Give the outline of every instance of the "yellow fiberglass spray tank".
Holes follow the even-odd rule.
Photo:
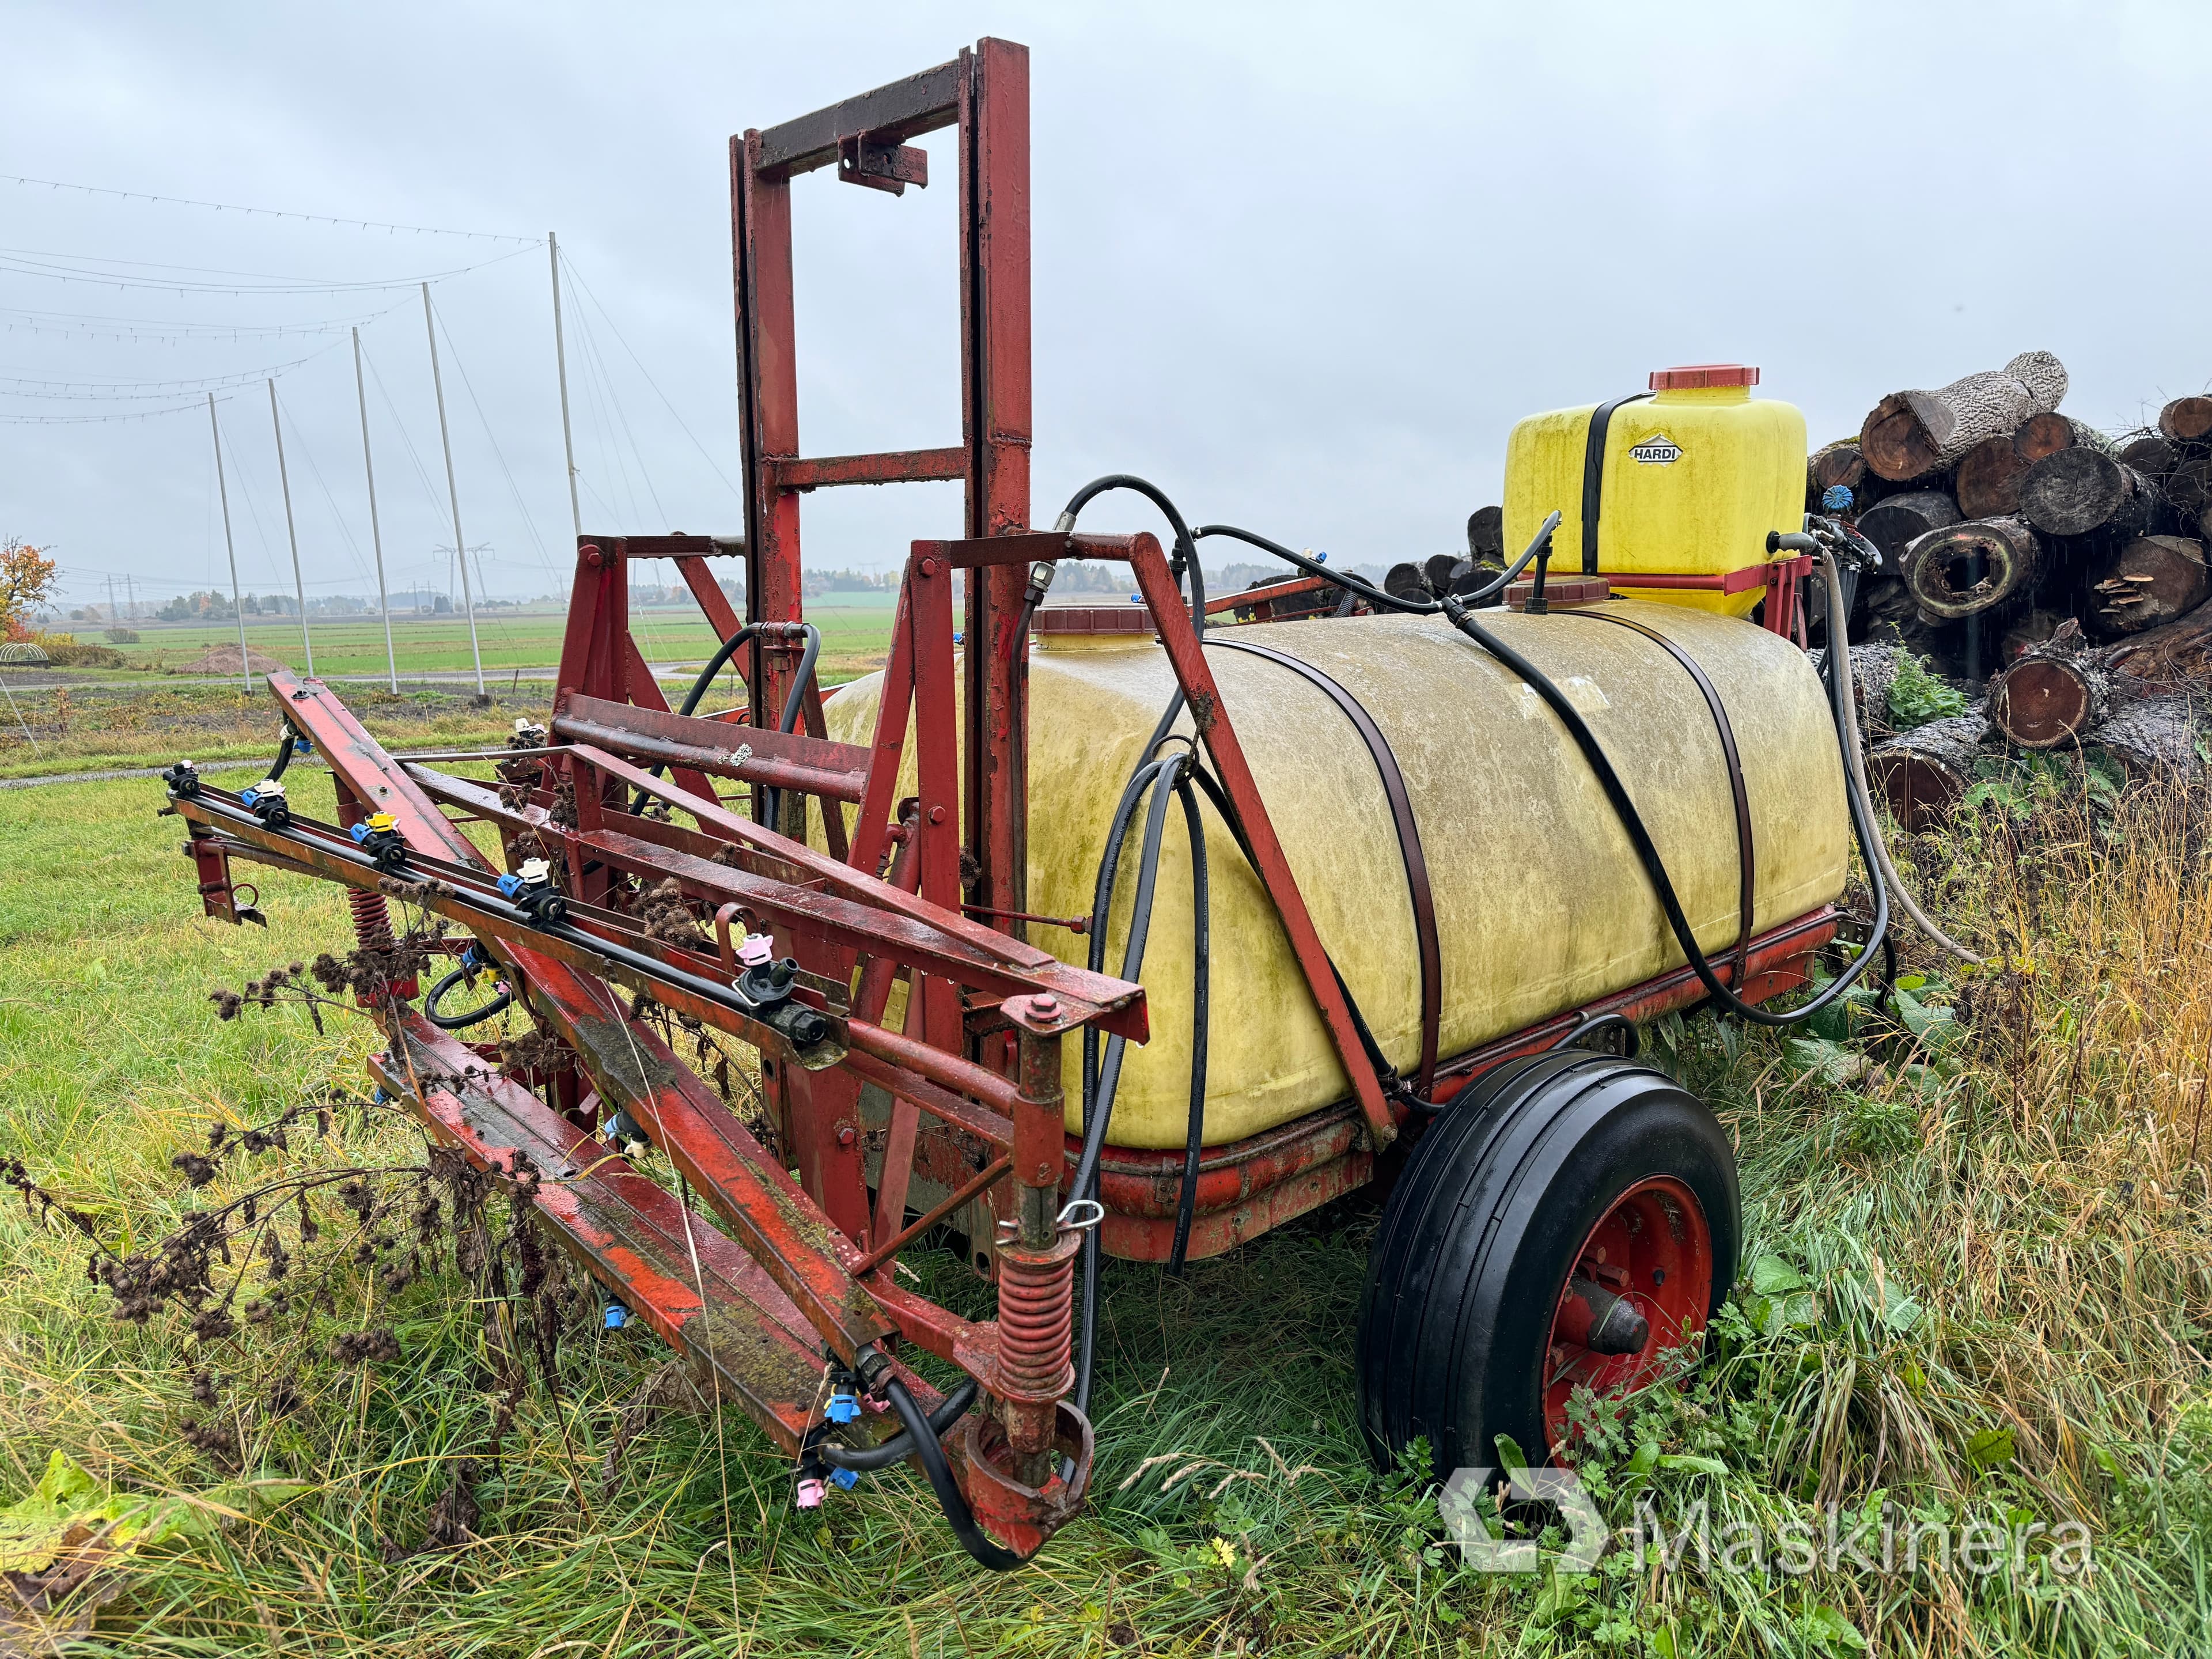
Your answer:
[[[1472,593],[1386,591],[1231,526],[1186,530],[1156,488],[1118,476],[1079,490],[1052,534],[1066,536],[1096,495],[1134,488],[1166,510],[1183,555],[1217,534],[1258,545],[1305,571],[1292,588],[1216,598],[1206,628],[1133,604],[1062,599],[1028,612],[1024,926],[1033,945],[1146,985],[1151,1041],[1061,1054],[1073,1206],[1099,1201],[1085,1251],[1087,1322],[1102,1252],[1174,1263],[1213,1255],[1387,1171],[1285,917],[1237,824],[1215,723],[1227,721],[1309,919],[1410,1153],[1395,1179],[1371,1255],[1356,1350],[1364,1433],[1379,1460],[1425,1436],[1445,1467],[1483,1462],[1498,1436],[1562,1449],[1576,1389],[1607,1393],[1650,1378],[1663,1351],[1695,1340],[1735,1278],[1741,1212],[1727,1133],[1675,1080],[1634,1060],[1633,1023],[1698,1000],[1769,1024],[1817,1011],[1864,971],[1864,951],[1808,1005],[1782,1016],[1755,1005],[1807,983],[1811,954],[1833,935],[1851,850],[1872,821],[1844,764],[1837,695],[1784,631],[1749,620],[1770,587],[1783,595],[1824,548],[1803,520],[1804,422],[1792,408],[1749,398],[1756,371],[1710,368],[1655,375],[1658,396],[1534,417],[1511,440],[1506,521],[1528,550],[1495,587]],[[868,744],[884,696],[880,674],[847,685],[825,708],[830,738]],[[954,1188],[916,1178],[908,1206],[954,1202]],[[862,1096],[868,1132],[891,1121],[889,1097]],[[1030,570],[1030,604],[1051,584],[1043,563]],[[1093,1340],[1086,1322],[1077,1366],[1087,1378]],[[913,744],[896,793],[915,793]],[[1601,1032],[1627,1052],[1590,1052]]]
[[[1516,425],[1509,443],[1503,514],[1506,545],[1524,545],[1549,513],[1560,512],[1553,569],[1626,578],[1639,574],[1736,580],[1738,586],[1644,588],[1623,579],[1612,585],[1624,597],[1660,599],[1738,617],[1748,615],[1765,592],[1756,578],[1770,559],[1767,536],[1802,529],[1808,442],[1802,413],[1789,404],[1751,396],[1760,371],[1746,365],[1722,364],[1658,370],[1649,376],[1650,392],[1530,416]]]
[[[1620,826],[1568,737],[1525,683],[1468,644],[1440,616],[1328,618],[1220,629],[1206,653],[1322,939],[1391,1065],[1411,1076],[1422,1054],[1422,986],[1413,903],[1389,796],[1370,750],[1332,695],[1253,645],[1317,670],[1357,702],[1382,736],[1404,782],[1432,896],[1441,972],[1441,1060],[1651,978],[1684,962]],[[1613,756],[1658,844],[1708,955],[1735,945],[1738,921],[1737,842],[1726,759],[1698,684],[1650,638],[1594,619],[1482,613],[1569,695]],[[1613,606],[1689,653],[1717,690],[1735,732],[1757,849],[1753,924],[1761,932],[1826,905],[1842,891],[1849,847],[1840,763],[1818,677],[1790,643],[1741,620],[1626,601]],[[1117,800],[1176,685],[1152,632],[1095,631],[1094,611],[1047,608],[1031,660],[1028,909],[1042,916],[1085,916]],[[1349,1086],[1266,894],[1218,813],[1205,814],[1211,904],[1211,1019],[1203,1142],[1218,1146],[1256,1136],[1346,1097]],[[1186,1140],[1193,939],[1189,855],[1181,829],[1163,840],[1144,969],[1153,1036],[1126,1054],[1114,1110],[1115,1146],[1179,1148]],[[872,731],[882,682],[871,675],[824,705],[830,737],[857,744]],[[1125,878],[1108,917],[1106,962],[1121,963],[1135,890]],[[1031,942],[1079,965],[1089,941],[1061,927],[1031,924]],[[1065,1061],[1068,1127],[1081,1130],[1079,1055],[1072,1043]]]
[[[1433,616],[1328,617],[1212,629],[1206,654],[1322,940],[1389,1063],[1411,1076],[1422,1061],[1424,1010],[1414,908],[1386,783],[1339,698],[1254,646],[1317,670],[1365,712],[1401,774],[1432,898],[1441,986],[1437,1054],[1443,1060],[1678,967],[1685,959],[1600,786],[1533,689]],[[1802,417],[1789,404],[1747,400],[1748,369],[1734,384],[1673,391],[1615,410],[1603,441],[1607,481],[1599,552],[1607,568],[1712,574],[1765,566],[1767,532],[1799,527],[1805,464]],[[1754,927],[1762,931],[1826,905],[1843,890],[1850,835],[1840,762],[1820,678],[1790,641],[1735,619],[1760,597],[1758,587],[1731,594],[1652,590],[1649,596],[1732,615],[1626,602],[1603,606],[1662,635],[1704,670],[1732,726],[1756,846]],[[1656,641],[1624,627],[1499,612],[1484,614],[1571,696],[1613,757],[1649,823],[1708,955],[1734,945],[1739,918],[1738,843],[1727,755],[1698,684]],[[1048,606],[1037,614],[1031,659],[1028,909],[1043,916],[1087,915],[1111,817],[1176,683],[1141,607]],[[1349,1087],[1267,897],[1218,814],[1208,813],[1212,1006],[1202,1139],[1214,1146],[1255,1136],[1343,1098]],[[1164,840],[1145,964],[1155,1035],[1124,1059],[1113,1116],[1115,1145],[1152,1149],[1184,1145],[1191,1055],[1188,853],[1179,834]],[[1553,501],[1582,498],[1580,465],[1592,418],[1588,407],[1522,422],[1509,450],[1508,532],[1527,540]],[[832,738],[863,744],[873,729],[882,684],[876,675],[844,688],[825,709]],[[1085,962],[1088,940],[1061,927],[1031,925],[1031,940],[1069,962]],[[1122,882],[1108,920],[1106,962],[1118,963],[1134,898]],[[1080,1059],[1072,1044],[1066,1060],[1068,1125],[1081,1129]],[[1637,461],[1627,453],[1663,432],[1682,453],[1670,463]],[[1553,564],[1571,566],[1573,514],[1565,514]]]

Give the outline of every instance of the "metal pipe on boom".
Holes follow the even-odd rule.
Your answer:
[[[487,697],[467,563],[467,550],[463,535],[435,339],[435,327],[428,282],[421,286],[446,471],[447,476],[450,507],[471,642],[477,697]]]

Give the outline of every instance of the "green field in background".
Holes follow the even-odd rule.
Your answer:
[[[824,677],[848,678],[878,664],[888,650],[894,595],[854,592],[810,601],[806,617],[823,630]],[[494,611],[478,615],[477,636],[486,672],[552,667],[558,660],[566,616],[551,611],[518,614]],[[401,676],[469,669],[471,662],[467,621],[459,616],[394,617],[392,645]],[[316,672],[325,676],[380,673],[387,666],[382,619],[368,617],[311,623]],[[634,611],[631,629],[647,659],[658,665],[702,661],[714,647],[716,638],[696,610]],[[180,627],[140,625],[140,643],[120,647],[133,667],[173,669],[216,645],[235,645],[235,623]],[[248,647],[298,669],[307,665],[300,626],[295,619],[248,618]],[[99,641],[97,629],[79,629],[79,639]]]

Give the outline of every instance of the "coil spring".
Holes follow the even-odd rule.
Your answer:
[[[1054,1395],[1063,1384],[1071,1363],[1073,1259],[1039,1261],[1026,1260],[1018,1253],[1002,1250],[997,1258],[1000,1277],[998,1307],[1000,1380],[1016,1390],[1042,1395]]]
[[[346,894],[357,945],[364,951],[392,951],[395,947],[387,902],[382,894],[353,888]]]

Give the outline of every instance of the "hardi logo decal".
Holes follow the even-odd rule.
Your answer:
[[[1680,459],[1684,451],[1664,434],[1660,433],[1632,447],[1627,453],[1632,459],[1641,465],[1668,465]]]

